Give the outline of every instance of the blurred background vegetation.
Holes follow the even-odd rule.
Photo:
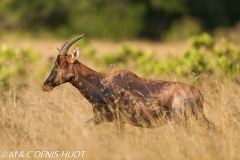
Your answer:
[[[87,40],[81,40],[80,44],[83,51],[95,64],[104,66],[102,72],[106,72],[109,65],[115,65],[120,69],[128,69],[145,77],[152,75],[159,76],[170,73],[182,77],[187,77],[193,74],[199,75],[204,74],[210,75],[214,73],[221,77],[227,77],[240,84],[240,67],[238,63],[240,58],[240,51],[236,44],[240,44],[239,36],[240,30],[240,12],[239,8],[240,4],[240,0],[220,0],[216,1],[198,0],[193,1],[189,0],[83,0],[79,1],[73,0],[35,0],[30,2],[29,0],[0,0],[0,35],[9,36],[20,34],[21,40],[27,35],[34,37],[43,37],[44,40],[50,37],[67,39],[83,33],[87,34],[87,38],[115,41],[116,40],[142,39],[156,41],[180,41],[189,39],[190,43],[190,47],[184,52],[178,50],[177,56],[168,56],[168,58],[163,60],[156,58],[157,53],[152,52],[150,46],[148,51],[144,51],[134,46],[120,46],[119,50],[114,52],[108,51],[100,55],[98,51],[94,50]],[[40,59],[38,54],[44,51],[35,52],[32,46],[29,48],[17,48],[8,44],[0,44],[0,87],[7,88],[11,85],[11,78],[18,77],[18,86],[26,86],[22,84],[27,76],[27,70],[31,70],[31,66]],[[49,61],[45,68],[39,71],[42,79],[51,66],[52,61]],[[220,35],[226,39],[219,38],[215,35]],[[230,43],[233,40],[238,42],[234,44]],[[35,42],[38,38],[30,40]],[[42,48],[38,46],[36,49]]]
[[[1,32],[10,31],[16,31],[25,32],[37,35],[52,34],[59,37],[67,38],[71,35],[82,33],[86,33],[90,37],[94,37],[104,39],[136,39],[141,38],[155,40],[169,40],[187,37],[198,34],[204,31],[211,32],[215,31],[220,28],[236,26],[240,18],[240,0],[219,0],[215,1],[203,0],[117,0],[83,0],[79,1],[73,0],[35,0],[30,2],[29,0],[0,0],[0,28]]]

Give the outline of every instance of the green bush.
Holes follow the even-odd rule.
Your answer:
[[[37,53],[28,48],[24,48],[19,50],[15,50],[11,47],[6,45],[1,45],[0,48],[0,81],[3,85],[4,86],[0,86],[5,90],[9,89],[9,86],[11,82],[12,81],[18,85],[18,87],[25,85],[26,85],[25,81],[22,80],[28,76],[28,75],[30,64],[37,61],[39,57]]]
[[[205,33],[201,35],[192,37],[189,41],[190,48],[184,52],[181,56],[169,56],[167,60],[161,61],[157,59],[152,51],[148,51],[144,52],[135,47],[131,46],[124,46],[119,49],[117,53],[108,53],[101,57],[97,57],[95,51],[91,50],[86,43],[84,48],[88,48],[89,52],[88,53],[98,64],[102,64],[107,67],[111,64],[123,64],[127,65],[130,61],[132,66],[136,66],[141,73],[147,75],[159,75],[171,73],[175,74],[182,77],[189,76],[193,74],[210,74],[214,73],[221,77],[226,76],[230,78],[239,82],[239,74],[240,66],[239,62],[240,58],[240,50],[234,45],[230,43],[223,39],[219,44],[215,43],[214,39],[208,34]]]

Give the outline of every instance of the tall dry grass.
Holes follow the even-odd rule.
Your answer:
[[[118,137],[113,123],[103,123],[84,134],[83,123],[93,115],[91,106],[81,95],[78,91],[69,84],[65,84],[55,89],[49,93],[42,93],[41,88],[42,82],[33,78],[29,80],[29,88],[20,91],[22,99],[16,100],[14,85],[10,90],[2,96],[0,102],[0,152],[5,151],[18,151],[55,150],[64,151],[87,150],[83,159],[146,159],[164,159],[168,160],[185,159],[203,160],[232,159],[240,159],[240,130],[240,91],[239,86],[227,79],[219,79],[213,76],[206,76],[197,87],[203,92],[205,99],[205,105],[204,112],[209,119],[215,124],[222,133],[208,131],[198,125],[194,125],[191,134],[177,127],[171,122],[163,126],[156,129],[149,129],[139,128],[127,125],[124,139]],[[191,77],[184,79],[177,79],[177,77],[168,77],[168,80],[179,80],[187,83],[191,83],[190,79],[195,77]],[[42,158],[31,158],[34,159],[44,159]],[[17,160],[23,158],[13,158]],[[50,160],[55,158],[46,158]]]

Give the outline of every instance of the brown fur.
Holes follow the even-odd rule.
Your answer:
[[[165,124],[170,121],[174,121],[178,124],[185,125],[189,117],[192,116],[196,119],[203,122],[209,128],[209,122],[203,114],[203,97],[200,91],[194,87],[183,83],[158,80],[154,80],[141,78],[129,71],[124,70],[114,71],[107,74],[103,74],[95,71],[87,67],[78,61],[72,59],[71,55],[58,55],[55,66],[48,78],[44,83],[43,88],[44,91],[50,92],[54,87],[63,83],[69,82],[79,90],[85,98],[89,101],[93,108],[94,115],[95,116],[85,123],[88,128],[103,122],[115,122],[117,129],[124,130],[124,124],[127,123],[134,126],[150,128],[155,128]]]

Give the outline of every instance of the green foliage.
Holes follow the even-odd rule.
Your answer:
[[[191,55],[189,56],[191,57],[187,57],[188,61],[192,61],[191,65],[187,65],[187,69],[190,69],[191,72],[202,73],[211,73],[215,72],[216,73],[220,76],[227,76],[234,79],[238,79],[239,77],[238,71],[240,68],[238,62],[240,59],[240,50],[234,45],[230,43],[225,40],[223,40],[218,44],[216,44],[211,36],[207,34],[203,34],[200,36],[194,37],[190,39],[190,43],[192,48],[185,52],[183,56]],[[188,74],[185,71],[183,75],[184,75]]]
[[[176,20],[173,21],[169,29],[163,34],[162,39],[167,40],[178,40],[187,39],[192,36],[197,35],[199,35],[202,31],[201,25],[194,19],[190,17],[183,17],[182,19]]]
[[[121,64],[128,65],[128,62],[131,62],[131,66],[135,66],[142,74],[149,75],[159,75],[171,73],[175,74],[182,77],[189,76],[193,74],[209,74],[216,73],[220,77],[226,76],[234,80],[240,81],[240,76],[239,72],[240,68],[239,59],[240,61],[240,50],[232,44],[227,42],[226,40],[222,40],[220,43],[216,44],[213,38],[208,34],[204,33],[203,35],[197,36],[192,37],[189,41],[191,47],[187,50],[180,56],[169,56],[167,60],[161,61],[157,59],[152,51],[146,51],[144,52],[135,47],[131,46],[124,46],[119,49],[117,53],[108,53],[101,57],[97,57],[95,51],[91,50],[88,45],[85,45],[85,54],[86,53],[99,64],[103,64],[107,67],[111,64]]]
[[[146,8],[142,2],[128,2],[128,0],[115,1],[101,0],[83,0],[79,1],[71,0],[56,0],[46,1],[38,0],[31,2],[27,0],[14,0],[8,1],[4,0],[0,2],[0,19],[1,21],[0,28],[17,30],[19,29],[23,29],[34,34],[41,34],[45,31],[50,32],[56,36],[63,37],[68,37],[73,34],[80,33],[85,33],[89,36],[110,39],[132,38],[137,36],[143,28],[144,23],[143,20]]]
[[[3,89],[5,89],[9,88],[9,84],[13,81],[18,84],[19,87],[25,85],[27,84],[25,83],[23,79],[27,77],[29,70],[29,65],[35,62],[39,59],[39,57],[37,53],[28,48],[24,48],[19,50],[15,50],[11,47],[6,45],[1,45],[0,48],[0,82],[3,83]]]
[[[216,28],[228,26],[233,26],[239,21],[240,11],[238,6],[240,6],[240,1],[234,0],[217,1],[189,0],[111,0],[113,1],[105,0],[52,0],[48,1],[44,0],[35,0],[30,2],[29,0],[0,0],[0,29],[4,34],[6,30],[14,31],[29,32],[33,34],[42,36],[46,34],[50,34],[61,37],[68,37],[71,35],[78,33],[85,33],[89,36],[108,39],[116,39],[137,38],[142,37],[152,39],[167,38],[167,39],[176,37],[188,36],[199,32],[199,29],[204,28],[210,30]],[[185,17],[189,17],[202,23],[195,23],[195,21],[182,21]]]
[[[240,66],[238,62],[240,59],[240,50],[235,47],[234,45],[229,43],[225,40],[220,43],[221,44],[216,44],[211,36],[205,33],[203,35],[197,36],[192,37],[189,41],[191,48],[184,52],[181,56],[173,57],[169,57],[167,61],[160,61],[153,63],[149,70],[145,71],[146,75],[152,72],[150,71],[155,71],[155,74],[174,73],[180,76],[188,76],[193,73],[200,74],[204,73],[205,74],[210,74],[215,73],[219,75],[220,77],[227,76],[233,79],[237,80],[239,79],[239,75],[238,71],[240,70]]]
[[[184,12],[186,11],[186,7],[184,3],[185,0],[150,0],[151,5],[156,9],[161,9],[163,10],[167,13],[179,13]]]

